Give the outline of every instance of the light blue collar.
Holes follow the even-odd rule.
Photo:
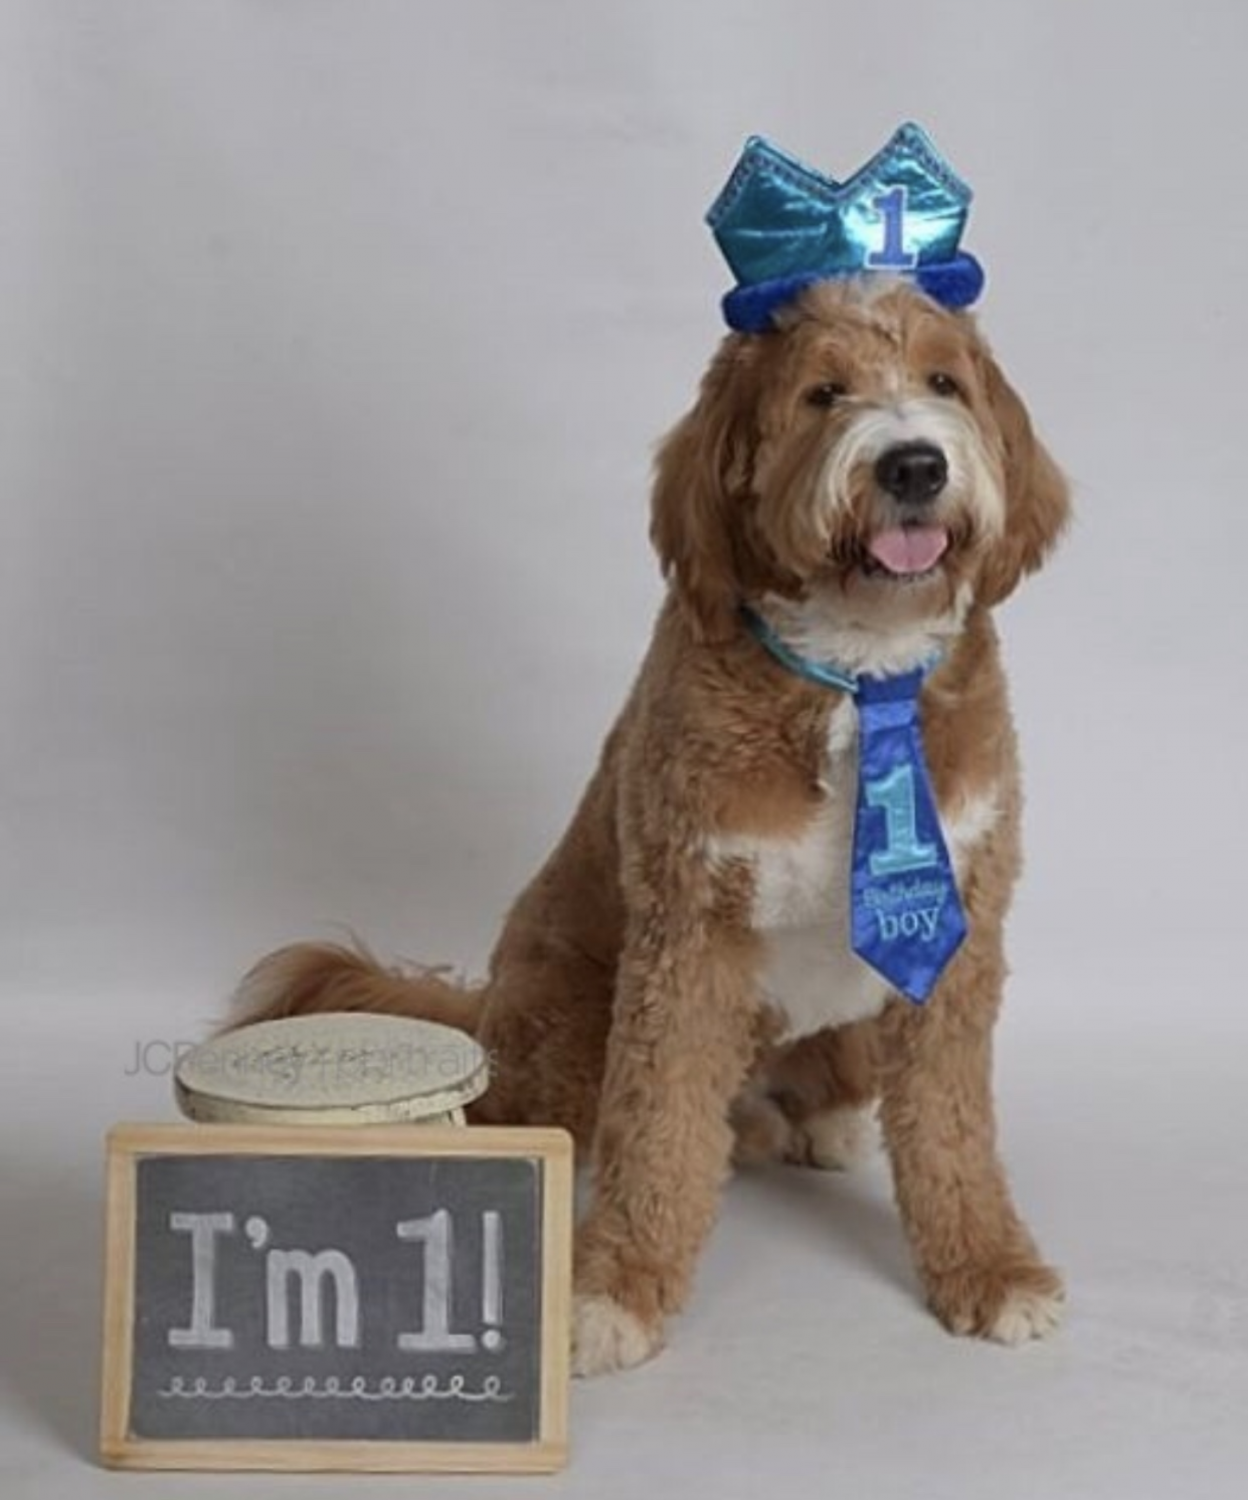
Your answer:
[[[857,675],[828,663],[822,663],[808,659],[788,646],[765,618],[744,602],[740,607],[741,617],[752,634],[778,662],[799,677],[821,686],[857,695],[860,686]]]
[[[741,618],[755,639],[784,667],[803,679],[820,686],[854,695],[860,694],[861,681],[859,675],[832,663],[818,662],[803,656],[788,645],[766,619],[749,605],[742,603],[739,607]],[[898,679],[916,678],[920,684],[941,659],[939,652],[912,672],[897,674]],[[882,679],[866,678],[871,683]]]

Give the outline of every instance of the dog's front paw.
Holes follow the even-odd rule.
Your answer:
[[[572,1319],[572,1371],[574,1375],[587,1376],[608,1373],[636,1366],[657,1353],[662,1344],[661,1328],[649,1326],[610,1295],[603,1293],[579,1293],[574,1296]]]
[[[956,1335],[978,1337],[1013,1346],[1051,1334],[1060,1324],[1065,1296],[1062,1282],[1057,1272],[1040,1262],[1005,1260],[985,1265],[973,1265],[927,1278],[928,1303],[947,1328]]]

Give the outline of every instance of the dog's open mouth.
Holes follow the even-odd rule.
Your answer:
[[[916,524],[887,528],[878,532],[867,541],[861,567],[866,576],[883,577],[910,582],[922,581],[933,573],[951,544],[948,530],[942,526]]]

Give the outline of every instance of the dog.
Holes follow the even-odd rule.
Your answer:
[[[326,1010],[376,1010],[441,1020],[473,1031],[494,1059],[493,1084],[470,1114],[475,1122],[563,1126],[592,1161],[593,1193],[575,1245],[574,1368],[583,1375],[636,1365],[662,1347],[665,1320],[682,1306],[732,1161],[780,1158],[822,1167],[843,1165],[859,1151],[877,1110],[904,1228],[929,1306],[950,1331],[1014,1344],[1047,1333],[1059,1322],[1064,1290],[1014,1207],[995,1141],[990,1042],[1006,974],[1002,929],[1020,865],[1020,779],[1015,736],[992,611],[1048,557],[1068,518],[1068,487],[970,314],[940,306],[904,277],[876,273],[817,282],[779,312],[767,333],[728,333],[709,365],[695,403],[658,448],[651,535],[670,585],[642,669],[565,835],[511,910],[481,985],[462,988],[435,973],[383,966],[362,949],[302,943],[263,958],[240,985],[241,1016],[252,1021]],[[743,623],[744,601],[789,650],[860,673],[897,674],[937,660],[922,685],[921,720],[927,765],[967,921],[967,935],[925,1005],[912,1004],[851,951],[846,912],[858,734],[850,696],[790,673]]]

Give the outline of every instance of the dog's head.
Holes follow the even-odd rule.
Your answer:
[[[871,277],[818,283],[782,315],[774,332],[727,336],[707,372],[696,404],[665,440],[658,455],[652,529],[654,543],[698,634],[706,640],[729,636],[740,600],[767,592],[796,597],[815,585],[833,592],[860,623],[884,630],[948,611],[959,597],[995,605],[1041,564],[1066,521],[1069,500],[1061,473],[1035,435],[1025,408],[966,314],[950,313],[901,281]]]

